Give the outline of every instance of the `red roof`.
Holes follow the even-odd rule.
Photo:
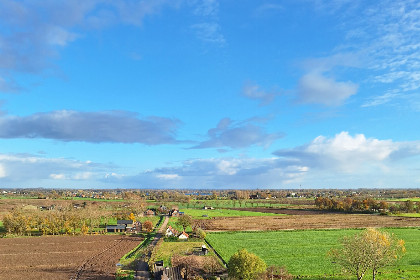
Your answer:
[[[184,234],[188,239],[189,235],[184,231],[180,234],[180,235]]]

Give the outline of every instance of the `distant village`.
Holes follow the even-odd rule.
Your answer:
[[[164,201],[175,201],[188,202],[194,200],[230,199],[234,200],[251,199],[258,199],[273,200],[287,198],[307,198],[314,199],[317,197],[347,197],[362,198],[371,197],[396,198],[394,199],[414,197],[419,196],[418,189],[314,189],[272,189],[250,190],[192,190],[188,189],[182,190],[175,190],[167,189],[163,190],[147,189],[67,189],[51,189],[47,188],[43,189],[7,188],[0,188],[0,196],[13,197],[22,197],[42,199],[87,199],[110,200],[127,200],[137,196],[147,200]]]

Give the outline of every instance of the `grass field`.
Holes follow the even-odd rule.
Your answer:
[[[0,221],[0,233],[5,233],[6,232],[4,226],[3,227],[3,223],[4,222]]]
[[[275,203],[275,201],[265,200],[209,200],[192,200],[188,203],[180,203],[177,205],[181,208],[202,208],[205,206],[211,206],[217,208],[239,208],[246,207],[244,208],[251,207],[273,207],[277,208],[286,207],[290,206],[290,204],[285,204]]]
[[[84,201],[109,201],[113,202],[124,201],[123,199],[111,199],[99,198],[81,197],[67,197],[63,198],[59,198],[58,200],[67,200]]]
[[[398,214],[393,214],[392,216],[408,217],[420,217],[420,213],[402,213]]]
[[[414,202],[416,202],[420,201],[420,198],[417,197],[413,198],[389,198],[385,200],[392,201],[400,201],[404,202],[405,201],[410,200]]]
[[[265,213],[260,212],[244,211],[228,209],[216,209],[212,210],[196,209],[180,209],[180,211],[185,213],[186,214],[191,216],[195,219],[200,219],[201,218],[203,219],[215,217],[225,217],[246,216],[279,216],[283,214]],[[203,215],[207,215],[209,217],[203,217]]]
[[[350,229],[345,230],[314,230],[292,231],[258,232],[240,232],[208,233],[206,239],[223,258],[227,262],[231,256],[239,249],[244,248],[253,253],[259,256],[269,265],[275,265],[286,266],[290,273],[296,276],[300,276],[305,279],[341,279],[353,279],[342,275],[340,269],[330,262],[332,261],[327,258],[327,252],[331,249],[339,246],[341,238],[346,235],[353,235],[361,230]],[[407,228],[405,229],[387,229],[387,231],[393,232],[399,238],[405,240],[406,244],[407,253],[400,262],[396,266],[380,270],[385,273],[377,276],[377,280],[394,279],[420,279],[420,241],[420,228]]]
[[[37,199],[37,197],[25,196],[0,196],[0,199]]]

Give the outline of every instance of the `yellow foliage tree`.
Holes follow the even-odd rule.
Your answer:
[[[130,213],[129,218],[131,220],[134,222],[136,222],[136,218],[134,214],[132,213]]]
[[[342,266],[345,271],[356,275],[358,280],[363,278],[367,271],[372,270],[372,275],[374,280],[379,269],[383,267],[391,265],[403,256],[406,250],[404,245],[404,241],[396,239],[394,235],[386,232],[382,232],[372,228],[369,228],[359,234],[348,237],[344,237],[341,249],[332,249],[329,253],[332,259]]]
[[[89,227],[85,224],[87,223],[83,223],[82,228],[81,226],[81,231],[83,235],[86,235],[89,231]]]

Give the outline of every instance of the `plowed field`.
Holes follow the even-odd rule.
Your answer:
[[[137,237],[130,237],[113,235],[103,236],[54,236],[38,237],[16,238],[0,238],[0,279],[4,280],[39,279],[47,280],[70,279],[86,280],[113,279],[116,269],[116,264],[122,256],[128,252],[140,243],[142,239]]]
[[[259,217],[218,217],[207,220],[202,220],[202,226],[205,230],[214,231],[250,231],[273,230],[306,229],[329,229],[352,228],[381,227],[420,227],[420,218],[398,217],[363,214],[317,214],[315,215],[292,215],[276,217],[275,216]]]

